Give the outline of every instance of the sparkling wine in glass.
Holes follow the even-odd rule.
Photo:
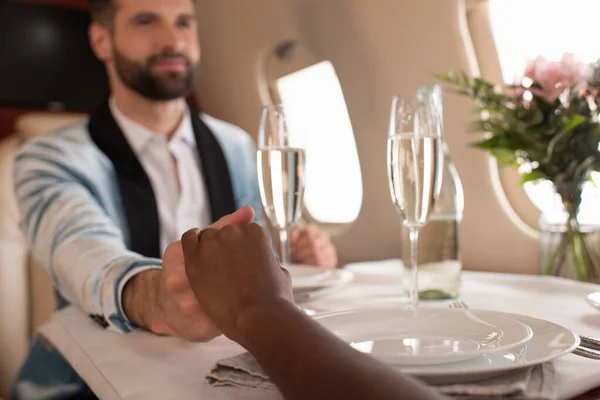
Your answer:
[[[387,161],[389,186],[392,199],[402,219],[402,223],[410,231],[411,253],[409,303],[412,307],[417,307],[419,302],[418,275],[418,242],[419,230],[427,223],[429,215],[439,194],[443,157],[440,140],[440,116],[435,105],[423,98],[394,96],[392,106],[390,129],[387,145]]]
[[[290,260],[288,234],[290,229],[301,216],[305,182],[305,150],[299,146],[300,139],[293,138],[288,131],[284,112],[280,105],[264,106],[259,129],[259,135],[257,155],[257,163],[259,187],[262,204],[266,215],[272,225],[279,230],[280,246],[279,250],[280,260],[284,267],[289,267]]]

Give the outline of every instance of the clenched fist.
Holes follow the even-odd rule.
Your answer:
[[[220,229],[190,230],[183,235],[182,241],[186,272],[192,290],[196,296],[203,311],[222,331],[225,335],[238,342],[242,341],[239,323],[244,314],[258,308],[283,302],[293,304],[293,298],[289,274],[282,269],[271,248],[271,241],[266,231],[259,225],[253,223],[239,226],[227,225]]]

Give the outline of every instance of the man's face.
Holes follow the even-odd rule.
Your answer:
[[[114,16],[111,42],[112,54],[108,63],[123,84],[148,99],[159,101],[164,101],[184,97],[192,90],[194,79],[200,56],[194,6],[192,0],[117,0],[117,8]]]

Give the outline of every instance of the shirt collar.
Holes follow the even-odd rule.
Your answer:
[[[195,146],[196,144],[191,118],[191,113],[188,107],[185,113],[179,126],[172,137],[171,141],[178,140],[182,140],[187,144],[191,146]]]
[[[149,129],[124,115],[118,108],[112,96],[109,103],[111,112],[124,134],[136,154],[141,154],[153,140],[166,140],[165,136]],[[195,146],[195,137],[193,131],[191,120],[191,114],[188,107],[183,118],[169,142],[182,141],[191,146]]]

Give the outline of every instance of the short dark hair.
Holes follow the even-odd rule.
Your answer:
[[[93,21],[102,25],[108,27],[112,25],[112,21],[117,7],[116,0],[88,0],[89,12]]]

